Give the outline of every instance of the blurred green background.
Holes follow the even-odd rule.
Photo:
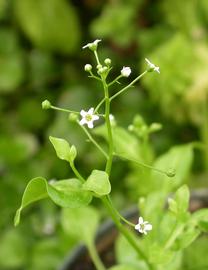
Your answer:
[[[24,211],[23,220],[19,227],[13,228],[13,216],[20,203],[22,193],[27,182],[32,178],[41,175],[48,179],[65,179],[73,175],[67,164],[58,160],[48,140],[49,134],[58,137],[63,137],[75,144],[79,151],[78,164],[83,174],[88,174],[92,168],[102,168],[103,159],[86,139],[78,127],[68,121],[68,115],[51,111],[42,111],[41,102],[46,99],[50,100],[53,104],[75,110],[87,109],[91,106],[96,106],[102,95],[100,85],[88,78],[83,68],[86,63],[95,64],[90,51],[81,49],[83,45],[96,39],[102,39],[99,48],[101,58],[111,57],[113,65],[112,78],[118,74],[123,66],[130,66],[133,72],[132,78],[145,69],[144,57],[146,57],[160,67],[161,74],[150,74],[126,94],[118,98],[113,104],[112,111],[118,123],[126,127],[131,123],[133,116],[137,113],[141,114],[147,123],[158,122],[162,123],[164,129],[151,137],[152,148],[155,155],[159,155],[175,144],[187,143],[193,141],[202,141],[204,151],[196,150],[191,185],[199,187],[207,187],[208,155],[208,7],[208,0],[127,0],[98,1],[94,0],[0,0],[0,209],[0,270],[12,269],[43,270],[56,269],[76,243],[65,234],[60,225],[59,218],[60,210],[47,200],[37,204]],[[129,175],[131,168],[116,161],[114,166],[113,183],[113,196],[118,205],[126,207],[134,201],[143,191],[128,192],[128,187],[132,187]],[[123,200],[121,190],[127,190],[127,197]],[[127,182],[119,181],[124,174]]]

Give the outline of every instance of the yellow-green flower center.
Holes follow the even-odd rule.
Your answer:
[[[88,114],[85,116],[85,118],[87,121],[91,121],[92,119],[92,115]]]

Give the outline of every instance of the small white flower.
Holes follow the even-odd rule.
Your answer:
[[[131,68],[130,67],[126,67],[124,66],[121,71],[121,75],[124,77],[129,77],[129,76],[131,73]]]
[[[135,230],[139,231],[140,233],[144,233],[145,235],[148,233],[146,232],[152,230],[152,226],[148,221],[144,221],[142,217],[139,217],[138,222],[137,226],[136,224],[135,226]]]
[[[149,67],[150,71],[155,71],[159,73],[160,73],[159,67],[154,65],[154,64],[150,62],[146,57],[145,60],[147,63]]]
[[[87,111],[81,110],[80,114],[82,117],[82,118],[79,122],[80,126],[81,125],[87,124],[88,126],[88,128],[93,128],[93,123],[94,121],[99,119],[99,116],[94,114],[94,108],[91,108]]]
[[[88,48],[93,51],[97,50],[97,47],[98,43],[102,40],[97,39],[93,42],[89,43],[81,48],[84,48],[82,49]]]

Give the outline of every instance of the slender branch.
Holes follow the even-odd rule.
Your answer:
[[[100,65],[99,57],[98,56],[97,51],[94,51],[94,53],[96,60],[97,64]]]
[[[135,223],[134,225],[133,223],[129,221],[120,214],[118,210],[114,207],[112,201],[110,197],[110,195],[107,196],[109,202],[111,205],[111,206],[117,214],[119,218],[130,226],[135,227]]]
[[[145,71],[137,77],[129,84],[118,92],[111,97],[110,98],[110,102],[119,95],[125,91],[129,88],[134,84],[145,75],[148,71],[147,70]]]
[[[104,151],[101,147],[91,135],[85,127],[81,125],[79,125],[85,133],[89,139],[99,150],[105,157],[108,161],[108,157],[109,159],[107,152],[106,154],[105,149]]]
[[[109,157],[107,161],[105,170],[108,175],[110,175],[112,165],[113,157],[113,138],[111,125],[110,120],[110,102],[109,98],[108,87],[105,80],[103,78],[103,84],[105,96],[105,117],[107,129],[109,145],[109,151],[108,155]]]
[[[79,112],[66,109],[61,108],[54,106],[51,105],[50,108],[55,110],[69,113],[79,114]]]
[[[91,243],[87,243],[87,246],[91,257],[93,262],[96,267],[97,270],[106,270],[106,269],[103,264],[99,256],[95,246],[93,242]]]
[[[96,113],[99,109],[101,105],[105,102],[105,96],[99,103],[96,107],[94,113]]]
[[[173,177],[174,175],[174,172],[175,171],[171,172],[173,175],[171,175],[170,176],[170,172],[167,172],[160,169],[156,168],[152,166],[136,160],[134,159],[128,158],[123,156],[116,153],[114,153],[114,155],[121,158],[121,159],[125,159],[126,160],[131,161],[139,165],[140,166],[142,166],[153,170],[158,172],[162,174],[164,174],[169,177]]]
[[[74,162],[70,162],[70,165],[74,173],[79,180],[83,183],[85,182],[85,180],[80,173],[79,173],[74,164]]]
[[[116,77],[112,82],[108,84],[108,87],[112,86],[112,85],[118,81],[118,80],[124,76],[120,75]]]

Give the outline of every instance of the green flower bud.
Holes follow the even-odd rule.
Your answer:
[[[70,113],[68,119],[70,120],[68,121],[75,122],[78,120],[78,115],[74,113]]]
[[[100,64],[99,63],[96,67],[98,70],[102,68],[102,65]]]
[[[111,66],[111,59],[110,58],[106,58],[104,61],[105,64],[109,66],[110,64]]]
[[[42,109],[50,109],[51,107],[51,103],[47,100],[46,100],[42,102]]]
[[[174,169],[169,169],[166,173],[167,176],[169,177],[173,177],[177,174],[176,173]]]

